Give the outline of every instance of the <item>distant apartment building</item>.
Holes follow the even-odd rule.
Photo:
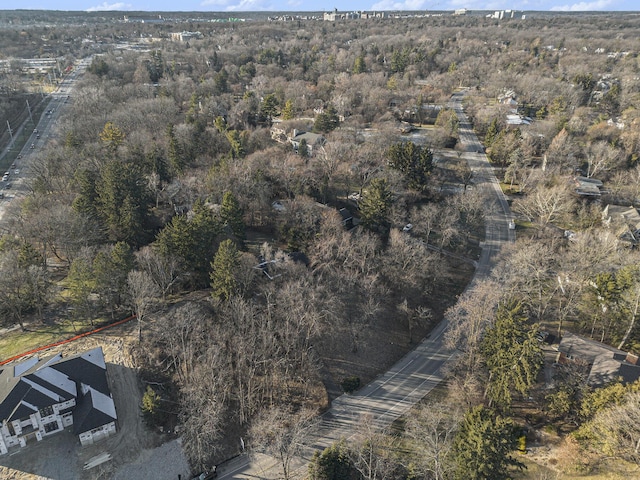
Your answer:
[[[202,39],[203,35],[200,31],[195,32],[183,31],[184,32],[171,33],[171,40],[174,41],[185,42],[193,40]]]
[[[381,18],[386,18],[386,12],[362,12],[364,11],[346,12],[340,13],[336,8],[331,12],[325,12],[323,15],[323,20],[326,21],[349,20],[358,19]]]
[[[519,12],[515,10],[500,10],[494,12],[487,15],[487,18],[498,19],[502,20],[505,19],[525,19],[525,15],[523,12]]]
[[[33,59],[18,59],[0,60],[0,72],[7,73],[39,74],[46,74],[58,70],[58,59],[54,58],[37,58]]]
[[[133,16],[125,15],[123,18],[125,23],[164,23],[164,19],[161,15],[153,16],[145,16],[147,17],[139,16]]]

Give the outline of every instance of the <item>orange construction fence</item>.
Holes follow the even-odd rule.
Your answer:
[[[134,315],[130,316],[121,320],[75,336],[67,339],[56,342],[27,351],[0,362],[0,366],[1,366],[29,355],[57,346],[72,342],[79,339],[125,323],[137,317]]]

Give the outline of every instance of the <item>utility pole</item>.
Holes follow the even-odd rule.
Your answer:
[[[558,334],[558,342],[562,337],[562,326],[563,322],[562,305],[562,298],[565,294],[565,290],[563,286],[561,276],[559,275],[558,274],[557,278],[560,289],[562,293],[562,296],[560,296],[559,322],[558,331],[557,336]]]
[[[13,134],[10,125],[9,120],[7,120],[8,130],[10,135],[11,141],[10,148],[12,148],[14,143]]]
[[[26,102],[29,114],[30,119],[32,123],[34,123],[33,121],[32,112],[27,98]]]

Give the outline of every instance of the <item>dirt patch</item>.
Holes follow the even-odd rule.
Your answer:
[[[10,454],[0,457],[0,478],[16,480],[52,479],[69,480],[128,478],[144,478],[139,476],[121,476],[119,471],[133,464],[141,471],[147,472],[148,478],[178,478],[179,474],[188,479],[189,470],[179,443],[174,441],[163,446],[163,458],[172,460],[168,463],[159,461],[154,451],[163,442],[171,439],[152,431],[144,424],[140,409],[143,387],[138,377],[136,369],[129,354],[130,348],[136,341],[136,324],[132,323],[41,352],[40,357],[61,353],[68,356],[100,346],[102,347],[107,365],[107,374],[118,417],[116,434],[91,446],[81,447],[78,439],[70,429],[20,449],[12,450]],[[88,470],[83,469],[88,460],[108,453],[112,458],[100,465]]]

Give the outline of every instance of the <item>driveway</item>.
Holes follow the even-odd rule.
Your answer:
[[[61,352],[66,356],[102,345],[107,365],[107,374],[118,417],[118,430],[116,434],[91,446],[81,447],[77,436],[68,430],[28,445],[24,448],[13,448],[8,455],[0,456],[0,478],[4,480],[96,480],[100,479],[177,480],[180,475],[183,480],[190,479],[190,470],[179,440],[163,437],[152,431],[144,424],[140,409],[143,388],[127,353],[127,343],[135,341],[136,336],[135,325],[124,325],[116,331],[107,331],[40,353],[42,357]],[[111,458],[87,471],[83,467],[93,459]]]

